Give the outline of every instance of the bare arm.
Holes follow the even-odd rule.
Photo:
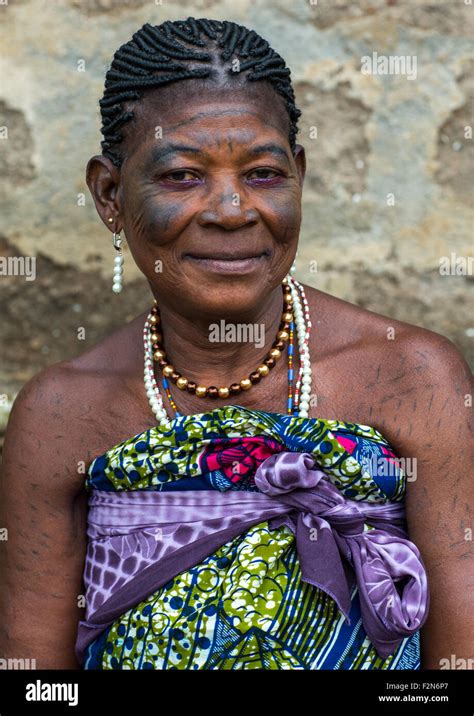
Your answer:
[[[416,471],[407,484],[406,502],[409,536],[419,548],[427,570],[431,597],[429,617],[421,632],[422,669],[454,668],[446,665],[453,657],[459,660],[457,668],[473,668],[474,658],[474,550],[472,513],[474,506],[474,490],[472,408],[472,376],[464,359],[448,340],[432,334],[430,338],[423,337],[411,343],[409,360],[412,368],[410,406],[401,419],[403,439],[398,452],[405,458],[416,458]]]
[[[0,527],[8,530],[7,539],[0,541],[0,658],[36,660],[35,668],[78,668],[74,653],[77,624],[83,616],[83,609],[79,608],[86,546],[86,495],[83,488],[84,476],[78,469],[78,462],[81,458],[74,446],[78,442],[70,406],[75,396],[68,393],[68,375],[59,368],[52,367],[34,377],[21,391],[14,403],[6,431],[3,461],[0,474]]]

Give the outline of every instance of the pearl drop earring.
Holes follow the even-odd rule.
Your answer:
[[[121,249],[122,240],[119,232],[113,232],[113,245],[118,254],[114,259],[114,263],[113,284],[112,288],[113,292],[117,294],[121,292],[122,288],[123,266],[124,260]],[[112,223],[113,222],[113,218],[109,217],[107,222]]]
[[[113,292],[118,294],[122,291],[122,287],[123,267],[124,260],[121,249],[122,240],[120,236],[120,231],[117,235],[114,231],[113,238],[113,243],[114,247],[118,252],[114,259],[114,265],[113,284],[112,288]]]

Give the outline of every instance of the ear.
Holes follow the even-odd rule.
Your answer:
[[[86,169],[86,181],[95,204],[97,212],[106,226],[116,232],[120,230],[122,218],[119,192],[120,182],[120,171],[113,163],[110,159],[102,155],[96,155],[89,159]],[[108,221],[109,217],[113,217],[115,225]]]
[[[303,146],[299,144],[295,144],[295,151],[294,158],[298,171],[300,178],[300,182],[302,186],[304,181],[306,170],[306,161],[305,150]]]

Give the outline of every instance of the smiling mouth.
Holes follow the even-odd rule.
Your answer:
[[[262,252],[248,254],[242,253],[233,253],[217,252],[211,255],[197,254],[185,254],[185,258],[189,258],[201,261],[237,261],[250,260],[270,255],[268,251],[260,251]]]
[[[188,259],[205,270],[221,273],[245,273],[257,269],[266,258],[270,255],[268,251],[249,254],[229,254],[222,252],[217,252],[211,256],[207,255],[185,254],[184,258]]]

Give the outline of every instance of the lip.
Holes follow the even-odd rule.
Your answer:
[[[259,268],[262,264],[270,255],[266,252],[262,252],[258,254],[248,255],[233,255],[217,254],[213,256],[200,256],[188,254],[183,257],[203,269],[209,271],[223,274],[234,273],[238,274],[247,273]]]

